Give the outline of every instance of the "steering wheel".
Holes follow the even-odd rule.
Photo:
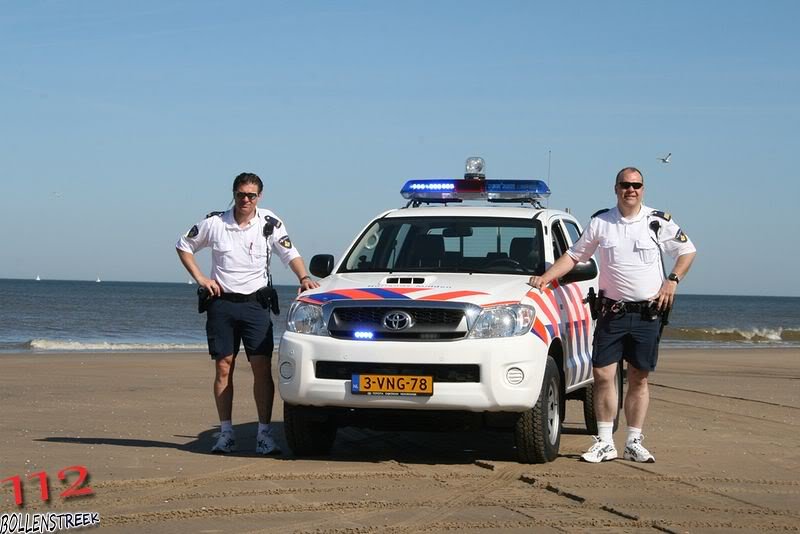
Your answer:
[[[523,272],[525,271],[525,269],[520,262],[512,258],[497,258],[486,265],[486,269],[490,269],[504,267],[512,268],[512,269]]]

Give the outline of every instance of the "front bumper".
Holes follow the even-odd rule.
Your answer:
[[[278,376],[279,391],[284,401],[293,404],[326,407],[412,409],[421,410],[454,410],[480,412],[524,411],[533,407],[539,397],[547,355],[547,346],[533,333],[510,338],[488,339],[467,339],[445,342],[413,342],[345,340],[286,332],[282,338],[279,351]],[[480,368],[479,382],[435,382],[433,396],[374,396],[351,394],[351,380],[318,378],[314,372],[318,361],[350,363],[445,365],[449,364],[476,365]],[[523,374],[520,382],[512,385],[509,376],[519,377],[519,370]]]

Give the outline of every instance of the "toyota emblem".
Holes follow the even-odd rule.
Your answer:
[[[383,324],[387,329],[395,331],[405,330],[413,325],[413,319],[409,313],[403,311],[395,310],[386,314],[383,319]]]

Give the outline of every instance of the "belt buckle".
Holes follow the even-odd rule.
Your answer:
[[[618,313],[624,310],[625,306],[625,305],[624,301],[620,300],[613,303],[610,309],[613,313]]]

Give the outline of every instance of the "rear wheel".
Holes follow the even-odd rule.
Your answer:
[[[585,422],[587,430],[591,435],[598,435],[596,411],[595,410],[595,396],[594,383],[583,389],[583,409]],[[621,361],[617,366],[614,382],[617,394],[617,409],[616,414],[613,420],[613,430],[616,431],[619,423],[619,418],[623,405],[623,369],[622,371],[623,362]]]
[[[337,429],[336,423],[330,416],[315,408],[293,405],[286,403],[284,407],[284,416],[285,434],[289,447],[296,456],[307,456],[324,455],[329,453],[335,440]]]
[[[532,409],[520,414],[515,427],[514,436],[519,461],[525,463],[543,463],[552,461],[557,457],[560,445],[562,425],[561,407],[563,403],[563,394],[560,376],[556,363],[552,357],[548,357],[545,369],[544,378],[539,398],[536,404]]]

